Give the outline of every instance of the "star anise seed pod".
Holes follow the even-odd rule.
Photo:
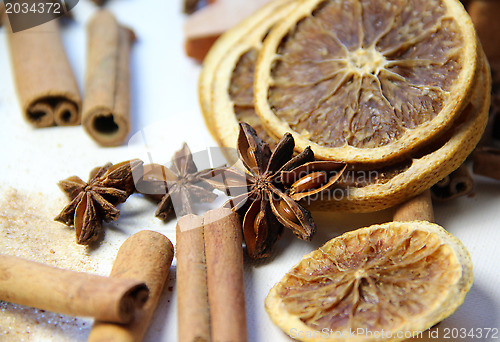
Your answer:
[[[74,226],[78,244],[89,244],[97,239],[102,229],[102,221],[108,222],[116,220],[119,216],[120,212],[115,206],[120,203],[122,203],[135,191],[133,173],[142,174],[141,170],[143,161],[136,159],[114,165],[110,163],[98,168],[93,169],[90,173],[89,181],[85,182],[75,175],[59,182],[58,185],[66,194],[71,201],[60,213],[55,220],[70,226]]]
[[[307,177],[312,178],[311,173],[339,169],[343,164],[331,162],[315,162],[313,151],[309,147],[293,158],[294,140],[291,134],[285,134],[278,143],[272,154],[268,144],[258,137],[256,131],[249,125],[245,123],[240,123],[240,130],[238,138],[238,154],[248,173],[243,173],[233,168],[220,168],[211,170],[204,175],[205,179],[216,188],[233,196],[226,204],[239,213],[243,221],[242,227],[248,254],[253,258],[269,257],[271,249],[280,236],[284,227],[291,229],[294,234],[303,240],[310,240],[315,232],[315,225],[310,213],[296,201],[297,193],[302,193],[303,182],[311,192],[313,190],[322,191],[331,186],[336,180],[330,180],[329,174],[325,174],[321,181],[316,179],[311,183],[306,182]],[[295,188],[291,191],[283,181],[283,174],[287,182],[294,179]],[[312,171],[307,173],[308,167]],[[303,181],[296,183],[299,179]],[[240,192],[236,197],[235,193]]]
[[[138,191],[154,199],[159,202],[155,215],[162,220],[166,220],[170,218],[174,215],[180,216],[193,213],[193,204],[197,202],[212,203],[218,196],[213,192],[214,188],[201,178],[197,168],[193,160],[191,152],[187,144],[185,142],[181,149],[174,154],[170,169],[162,165],[156,164],[149,164],[144,166],[144,176],[142,181],[138,187]]]

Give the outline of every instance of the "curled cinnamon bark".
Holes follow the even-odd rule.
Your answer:
[[[6,30],[10,49],[11,61],[18,94],[23,113],[27,121],[37,127],[46,127],[56,125],[80,125],[80,114],[81,100],[76,81],[72,70],[66,55],[59,31],[58,20],[53,20],[26,30],[13,33],[11,28],[6,25]]]
[[[150,324],[154,312],[156,308],[169,272],[174,253],[173,247],[170,241],[163,235],[159,233],[145,230],[133,235],[125,241],[119,250],[110,275],[110,279],[124,280],[125,279],[132,279],[143,282],[149,287],[150,293],[146,303],[136,314],[134,321],[126,325],[115,324],[103,321],[96,321],[90,333],[88,341],[97,342],[97,341],[132,342],[142,340]]]
[[[133,319],[137,308],[141,308],[149,292],[145,284],[139,280],[108,278],[90,274],[70,271],[53,267],[7,255],[0,255],[0,300],[8,301],[14,303],[74,316],[87,316],[106,321],[121,323],[129,323]]]
[[[470,194],[473,190],[474,182],[470,173],[466,165],[462,165],[462,166],[448,176],[444,179],[433,186],[431,190],[432,199],[440,201],[446,201]]]
[[[102,146],[117,146],[122,144],[126,139],[130,131],[130,82],[129,59],[131,45],[135,38],[133,32],[129,29],[119,25],[114,16],[108,11],[100,10],[92,19],[88,27],[88,49],[85,94],[83,109],[82,123],[90,136]]]

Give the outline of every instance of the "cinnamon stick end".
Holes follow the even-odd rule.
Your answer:
[[[226,228],[231,226],[229,223],[233,223],[233,222],[238,221],[239,223],[239,217],[237,213],[232,210],[228,208],[221,207],[216,209],[210,210],[205,213],[203,217],[203,224],[206,229],[207,225],[216,223],[217,224],[221,224],[223,219],[229,224],[225,225],[221,225],[221,227],[226,227]],[[238,226],[238,224],[234,224],[234,226]]]
[[[78,107],[75,103],[64,101],[57,105],[54,109],[54,120],[57,125],[62,126],[70,126],[79,125],[81,119]]]
[[[55,121],[54,116],[54,111],[52,107],[49,103],[45,101],[41,101],[34,104],[30,106],[24,110],[26,120],[34,126],[40,128],[54,126]]]
[[[133,321],[135,313],[137,309],[141,309],[147,301],[149,294],[149,290],[145,283],[140,283],[133,287],[124,295],[119,304],[120,321],[119,323],[127,324]]]
[[[129,121],[122,116],[115,115],[108,109],[98,109],[87,115],[84,124],[85,129],[92,138],[102,146],[107,147],[119,146],[124,143],[130,131],[130,126]]]

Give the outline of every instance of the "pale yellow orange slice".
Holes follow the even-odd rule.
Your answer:
[[[201,110],[207,126],[214,137],[222,146],[235,147],[238,130],[236,121],[234,125],[227,125],[228,120],[233,123],[235,119],[251,123],[260,133],[265,134],[263,129],[258,127],[258,119],[253,106],[253,72],[256,56],[260,50],[264,38],[274,24],[288,14],[292,8],[296,7],[298,1],[288,0],[275,0],[266,5],[236,26],[222,35],[212,47],[204,60],[202,71],[200,75],[198,91]],[[245,89],[238,89],[239,85]]]
[[[439,226],[425,221],[393,222],[364,228],[349,232],[328,242],[317,250],[307,255],[284,276],[271,290],[265,301],[266,309],[274,323],[287,334],[301,341],[317,341],[328,342],[401,341],[429,328],[450,315],[462,304],[473,281],[472,263],[468,252],[462,243]]]

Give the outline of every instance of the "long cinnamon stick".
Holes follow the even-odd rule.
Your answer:
[[[203,219],[199,216],[190,214],[180,218],[177,223],[176,232],[177,265],[176,272],[177,291],[178,333],[178,342],[187,342],[210,341],[210,315],[208,303],[207,276],[207,271],[205,259],[205,252],[203,228]]]
[[[208,296],[210,311],[212,341],[217,342],[221,341],[228,342],[247,342],[247,331],[245,307],[242,238],[241,226],[238,214],[226,208],[221,208],[206,212],[203,218],[207,272]]]
[[[145,230],[135,234],[128,238],[119,249],[109,278],[116,279],[132,279],[146,283],[150,291],[149,298],[143,308],[137,312],[134,321],[126,325],[121,325],[98,321],[94,322],[88,341],[101,341],[112,342],[117,341],[124,342],[141,341],[150,325],[151,319],[156,308],[169,272],[174,253],[174,249],[170,241],[163,235],[159,233]]]
[[[131,44],[135,38],[132,31],[118,24],[114,16],[106,10],[100,10],[91,20],[88,27],[88,51],[84,102],[83,109],[82,123],[90,136],[102,146],[117,146],[122,144],[126,139],[130,131],[130,80],[129,59]]]
[[[103,320],[121,323],[127,323],[131,321],[137,308],[142,306],[149,292],[145,284],[141,280],[123,279],[113,279],[100,276],[61,269],[11,256],[0,255],[0,300],[8,301],[14,303],[74,316],[88,316]]]
[[[394,214],[393,219],[395,221],[405,222],[417,220],[432,222],[434,221],[434,215],[430,190],[427,190],[422,193],[402,204],[397,208]]]
[[[13,33],[9,26],[5,24],[10,48],[11,61],[18,94],[23,113],[27,121],[37,127],[44,127],[56,125],[75,125],[80,124],[80,114],[81,100],[76,81],[64,49],[59,30],[58,20],[53,20],[46,23],[26,30]]]

